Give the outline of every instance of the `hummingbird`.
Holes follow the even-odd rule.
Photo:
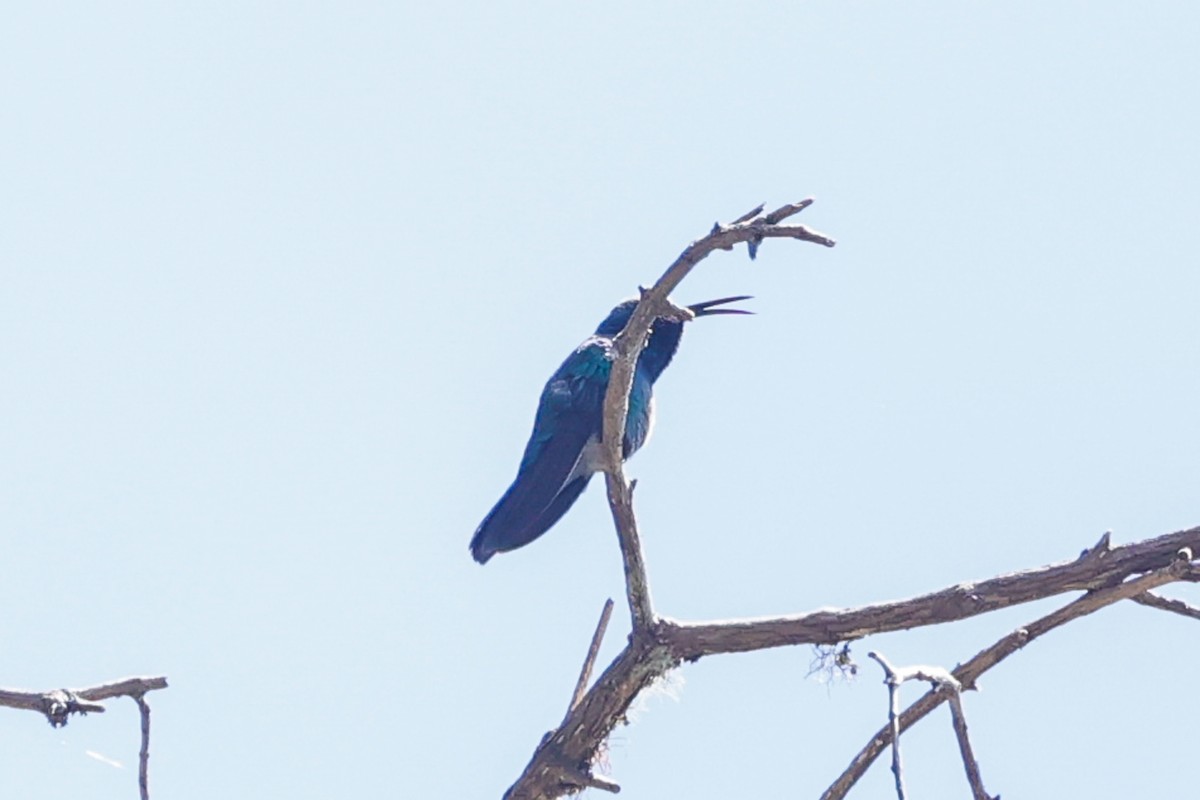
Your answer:
[[[471,554],[482,565],[497,553],[517,549],[535,540],[556,523],[574,503],[604,462],[601,443],[603,405],[615,352],[614,338],[624,329],[639,301],[633,298],[616,305],[591,336],[574,350],[548,380],[541,394],[532,431],[514,481],[476,529],[470,543]],[[634,373],[622,446],[622,460],[629,459],[648,439],[653,422],[653,385],[669,365],[679,345],[685,321],[662,314],[654,320]],[[733,296],[687,306],[693,318],[711,315],[753,313],[721,306],[751,297]]]

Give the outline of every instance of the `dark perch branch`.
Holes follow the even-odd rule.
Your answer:
[[[643,291],[640,301],[625,328],[615,339],[616,357],[612,364],[603,413],[603,446],[607,457],[606,480],[607,493],[622,552],[627,594],[635,636],[649,627],[655,619],[632,501],[633,488],[624,477],[621,455],[621,445],[635,365],[653,321],[659,314],[687,315],[687,311],[670,305],[667,297],[699,262],[715,250],[728,250],[738,243],[759,242],[766,238],[792,238],[833,247],[833,240],[802,225],[784,225],[778,224],[808,207],[814,201],[810,198],[797,203],[786,205],[764,216],[761,205],[727,225],[716,224],[707,235],[691,243],[650,289]]]
[[[965,688],[973,689],[978,678],[985,672],[1035,639],[1075,619],[1092,613],[1107,606],[1170,582],[1193,579],[1198,573],[1197,568],[1191,564],[1192,550],[1184,547],[1173,562],[1141,576],[1113,585],[1090,591],[1075,601],[1009,634],[954,670],[953,675]],[[837,800],[843,797],[891,742],[891,730],[886,727],[878,731],[822,796],[820,800]],[[932,690],[905,710],[900,719],[900,731],[906,730],[946,700],[947,696],[937,690]]]

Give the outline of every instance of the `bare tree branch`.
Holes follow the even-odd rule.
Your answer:
[[[63,689],[41,692],[7,689],[0,689],[0,706],[39,712],[55,727],[65,726],[71,714],[101,713],[106,710],[101,701],[123,696],[131,697],[138,704],[141,720],[141,745],[139,755],[139,788],[141,800],[149,800],[148,779],[150,708],[143,696],[148,692],[167,688],[166,677],[131,677],[111,682],[76,690]]]
[[[765,208],[765,203],[760,203],[759,205],[734,220],[731,224],[738,224],[750,221],[761,214]]]
[[[601,675],[560,727],[544,737],[522,774],[504,796],[508,800],[547,800],[583,788],[585,784],[573,778],[578,775],[589,776],[592,759],[618,722],[623,720],[634,698],[675,665],[663,646],[645,637],[631,636],[629,644]]]
[[[966,688],[974,688],[978,677],[1004,659],[1038,637],[1066,623],[1112,604],[1173,581],[1189,580],[1197,574],[1197,568],[1191,564],[1191,549],[1178,550],[1176,559],[1168,565],[1118,584],[1092,590],[1073,602],[1009,634],[954,670],[953,675]],[[823,795],[821,800],[837,800],[846,794],[891,741],[891,730],[886,727],[879,730]],[[906,730],[947,699],[946,695],[933,689],[910,706],[900,717],[900,730]]]
[[[1091,548],[1074,560],[1000,576],[983,581],[963,583],[910,599],[873,604],[853,609],[823,609],[804,614],[772,618],[696,623],[667,622],[675,655],[686,661],[709,655],[750,651],[797,644],[828,644],[857,639],[867,635],[926,626],[961,619],[1071,591],[1088,590],[1119,582],[1132,574],[1153,571],[1173,562],[1182,547],[1200,553],[1200,526],[1172,534],[1108,549],[1106,533],[1099,546]]]
[[[626,592],[634,635],[647,629],[655,618],[636,518],[633,511],[632,500],[635,484],[626,482],[622,467],[619,463],[605,473],[606,487],[610,508],[619,537],[626,583]],[[610,403],[606,400],[604,430],[607,439],[607,431],[615,429],[608,424]],[[619,430],[623,430],[628,398],[620,414],[621,421]],[[608,393],[611,399],[612,385],[610,381]],[[616,365],[613,369],[616,375]]]
[[[899,711],[899,687],[903,681],[897,677],[896,671],[889,662],[882,654],[872,651],[867,656],[877,661],[885,672],[885,683],[888,688],[888,722],[891,735],[892,770],[897,794],[899,800],[906,800],[906,793],[903,778],[900,744]]]
[[[64,689],[41,692],[0,688],[0,706],[35,711],[44,714],[55,727],[65,725],[70,713],[102,713],[106,708],[99,702],[121,696],[138,697],[150,691],[168,688],[166,677],[131,677],[108,683],[75,690]]]
[[[905,800],[906,792],[903,781],[902,764],[899,742],[900,733],[899,724],[899,687],[904,683],[911,680],[921,680],[931,683],[935,689],[945,686],[954,692],[955,698],[961,690],[961,686],[951,673],[944,668],[920,665],[901,668],[894,667],[883,654],[873,651],[868,653],[868,657],[878,662],[886,674],[884,682],[888,686],[889,706],[888,720],[892,746],[892,771],[899,800]]]
[[[778,224],[812,204],[812,198],[786,205],[764,216],[762,204],[728,225],[716,224],[708,234],[691,243],[650,289],[643,291],[640,301],[625,328],[615,339],[616,357],[612,364],[603,412],[603,448],[606,455],[606,484],[608,497],[622,551],[627,593],[635,636],[652,624],[655,619],[632,502],[633,487],[625,480],[622,463],[622,442],[634,369],[654,319],[661,314],[686,314],[685,310],[674,307],[668,301],[669,294],[703,258],[718,249],[729,249],[741,242],[758,242],[766,238],[793,238],[833,247],[834,240],[802,225],[784,225]]]
[[[1200,609],[1178,599],[1166,598],[1152,592],[1145,593],[1131,597],[1132,601],[1154,608],[1174,613],[1193,619],[1200,620]]]
[[[605,601],[600,619],[595,630],[580,674],[567,711],[568,716],[573,709],[579,704],[590,681],[596,658],[608,625],[614,605],[614,601],[610,598]]]
[[[143,695],[139,694],[134,697],[139,709],[141,724],[141,745],[139,755],[139,770],[138,775],[140,796],[141,800],[149,800],[148,776],[150,722],[150,708]]]
[[[961,698],[961,688],[955,688],[949,696],[953,724],[966,774],[971,787],[974,800],[999,800],[989,795],[983,785],[978,764],[971,746]]]

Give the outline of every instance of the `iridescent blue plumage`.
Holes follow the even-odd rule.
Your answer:
[[[561,364],[543,389],[529,442],[526,446],[515,480],[475,531],[469,548],[477,562],[484,563],[494,554],[522,547],[544,533],[571,507],[601,464],[600,449],[603,404],[614,354],[613,340],[630,318],[638,301],[630,300],[617,305],[595,331]],[[684,322],[660,316],[654,323],[635,370],[623,440],[623,458],[631,457],[648,439],[652,418],[652,386],[671,361],[678,347]],[[749,298],[737,296],[689,306],[695,316],[749,312],[713,307]]]

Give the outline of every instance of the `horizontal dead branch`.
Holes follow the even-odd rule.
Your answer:
[[[664,622],[661,637],[670,642],[671,651],[678,659],[691,660],[720,653],[743,652],[800,644],[831,644],[857,639],[870,635],[949,622],[1072,591],[1088,590],[1119,582],[1133,574],[1149,572],[1172,563],[1182,548],[1200,553],[1200,526],[1157,538],[1111,548],[1106,534],[1098,544],[1071,561],[1003,575],[991,579],[952,586],[922,596],[847,609],[823,609],[795,616],[699,623]]]
[[[834,643],[873,634],[952,621],[1072,591],[1086,590],[1087,594],[1062,609],[1009,636],[953,672],[969,689],[977,676],[1028,641],[1076,617],[1168,582],[1191,579],[1184,557],[1200,550],[1199,527],[1113,548],[1104,540],[1072,561],[954,586],[911,599],[842,610],[825,609],[798,616],[726,622],[688,623],[659,619],[631,636],[631,640],[557,729],[547,734],[520,777],[505,796],[511,800],[547,800],[584,787],[577,776],[590,776],[593,757],[615,727],[622,722],[635,696],[682,662],[720,653],[741,652],[798,644]],[[921,700],[900,718],[903,730],[945,699],[935,692],[931,701]],[[891,738],[877,735],[871,746],[886,747]]]
[[[8,689],[0,689],[0,706],[35,711],[43,714],[56,727],[65,725],[71,713],[102,713],[105,709],[100,701],[122,696],[126,696],[136,699],[141,698],[146,692],[167,688],[166,677],[131,677],[81,689],[61,689],[42,692]]]

